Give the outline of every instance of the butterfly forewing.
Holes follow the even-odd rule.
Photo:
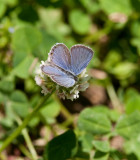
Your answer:
[[[67,71],[70,71],[71,61],[70,53],[68,48],[62,43],[59,43],[55,45],[51,50],[49,54],[51,62],[57,66],[58,66]]]
[[[58,76],[67,75],[62,71],[57,67],[57,66],[49,64],[50,65],[43,65],[41,68],[42,71],[46,74],[50,76],[51,75]]]
[[[75,75],[79,75],[87,66],[91,59],[92,59],[93,53],[92,49],[90,49],[90,48],[83,45],[76,45],[72,47],[70,51],[71,57],[71,73],[72,71]]]

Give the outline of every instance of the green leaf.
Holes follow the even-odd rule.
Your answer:
[[[62,20],[62,13],[60,9],[48,8],[46,11],[46,8],[40,8],[39,12],[40,18],[44,25],[46,26],[48,32],[49,30],[49,33],[55,33],[57,32],[55,31],[59,29],[57,28],[59,24]],[[49,20],[48,17],[51,17]],[[55,28],[56,30],[54,30]]]
[[[9,99],[7,97],[7,101],[5,103],[5,117],[3,119],[2,118],[0,122],[4,127],[8,128],[8,129],[13,127],[14,125],[15,115],[13,111],[13,108],[11,107],[11,103]]]
[[[6,102],[5,109],[6,118],[10,119],[12,121],[16,120],[15,119],[15,115],[13,111],[13,108],[11,106],[11,101],[8,99],[7,103],[8,102],[7,104]],[[11,125],[11,127],[12,127],[12,126]]]
[[[109,152],[110,150],[110,146],[108,141],[103,141],[93,140],[92,143],[96,149],[102,152]]]
[[[38,57],[42,60],[46,60],[48,56],[48,54],[51,48],[54,44],[58,42],[58,41],[55,37],[44,31],[40,32],[42,33],[42,41],[38,47],[34,54],[37,58]]]
[[[111,50],[107,55],[103,63],[104,67],[107,71],[111,72],[114,67],[120,62],[122,58],[120,53],[114,50]]]
[[[37,117],[32,118],[28,124],[28,126],[32,128],[37,127],[38,123],[39,125],[40,119],[40,118],[36,116]]]
[[[75,32],[82,35],[87,34],[89,32],[91,24],[91,21],[88,15],[86,14],[81,10],[73,10],[70,12],[69,19],[70,23],[72,26]]]
[[[5,3],[9,6],[15,6],[18,2],[18,0],[5,0]]]
[[[12,47],[17,53],[17,51],[22,53],[26,52],[27,53],[31,53],[35,50],[42,40],[42,38],[41,34],[38,29],[37,29],[34,27],[30,25],[24,25],[26,26],[21,26],[15,30],[15,31],[12,36]]]
[[[56,137],[48,143],[46,147],[45,146],[44,158],[48,160],[65,160],[73,157],[75,154],[77,150],[76,147],[76,137],[73,131],[71,130],[68,131],[64,133],[59,136]]]
[[[8,98],[8,96],[7,95],[0,92],[0,104],[5,104],[7,102]]]
[[[13,102],[11,102],[11,106],[16,113],[17,114],[21,117],[23,117],[23,118],[27,116],[29,112],[29,104],[27,103]]]
[[[131,76],[132,76],[136,69],[136,65],[133,63],[126,61],[122,62],[121,62],[116,65],[111,72],[113,73],[111,74],[114,74],[117,78],[121,79],[125,79],[130,77]]]
[[[100,6],[98,2],[90,0],[80,0],[83,5],[87,10],[87,12],[91,13],[95,13],[94,14],[100,10]]]
[[[112,121],[115,122],[118,120],[121,115],[121,113],[116,110],[110,110],[109,116]]]
[[[126,138],[130,138],[129,139],[138,135],[139,135],[140,131],[140,112],[136,111],[131,114],[129,115],[123,115],[119,120],[116,126],[116,132],[120,135]]]
[[[1,119],[0,124],[4,127],[9,129],[10,128],[14,125],[14,123],[12,119],[8,117],[4,117],[6,118]]]
[[[106,115],[103,114],[105,113],[98,113],[94,111],[92,110],[94,109],[88,108],[86,109],[80,113],[80,115],[78,121],[78,125],[79,129],[86,131],[90,133],[97,134],[105,134],[110,132],[111,130],[111,123],[109,119]]]
[[[108,14],[114,13],[116,12],[123,13],[127,15],[130,15],[132,13],[132,9],[131,5],[130,0],[122,0],[124,1],[120,0],[114,0],[116,1],[112,0],[99,0],[101,5],[101,7],[104,11],[105,12]]]
[[[137,110],[140,111],[140,95],[136,95],[138,96],[133,96],[127,100],[125,107],[126,105],[126,113],[129,114]]]
[[[140,44],[139,46],[140,42],[140,37],[136,38],[132,38],[131,40],[131,44],[136,47],[137,47],[139,56],[140,54]]]
[[[6,46],[8,43],[8,38],[5,36],[1,37],[0,38],[0,48],[2,48],[6,47]]]
[[[131,140],[127,140],[124,144],[124,149],[127,154],[129,154],[134,153],[138,158],[139,160],[140,158],[140,151],[139,153],[140,149],[140,142],[139,138],[135,139],[137,138],[132,138]]]
[[[93,160],[108,160],[109,156],[109,154],[107,153],[105,153],[99,151],[95,152],[95,154]]]
[[[3,16],[6,10],[6,5],[3,0],[0,0],[0,18]]]
[[[130,99],[133,97],[139,96],[139,93],[136,89],[132,88],[131,89],[130,87],[126,90],[125,95],[124,99],[125,97],[124,101],[125,99],[125,103]]]
[[[79,137],[80,142],[81,140],[83,152],[86,152],[90,153],[93,147],[92,140],[93,142],[93,135],[88,133],[84,135]]]
[[[139,160],[135,154],[128,154],[126,158],[128,159],[126,160]]]
[[[15,102],[19,102],[26,103],[28,102],[28,100],[26,96],[23,92],[19,90],[15,90],[11,95],[11,100]]]
[[[45,105],[40,111],[43,116],[46,120],[51,117],[55,117],[59,114],[60,110],[60,106],[55,100],[54,102],[54,98],[53,100],[52,98],[50,103]]]
[[[137,12],[138,13],[139,13],[140,7],[140,1],[138,0],[133,0],[135,1],[131,0],[131,4],[133,8],[133,10]]]
[[[29,69],[34,59],[32,56],[28,55],[27,57],[26,55],[26,59],[25,57],[22,62],[13,69],[12,73],[17,76],[24,79],[28,78],[29,74]]]
[[[24,86],[25,92],[31,93],[30,94],[35,92],[38,91],[38,87],[35,82],[35,80],[31,77],[30,77],[24,82]],[[39,87],[39,89],[40,89],[40,88]]]
[[[9,107],[13,108],[13,109],[19,116],[24,117],[28,115],[29,111],[29,105],[28,100],[25,94],[23,94],[25,93],[19,90],[17,90],[13,92],[11,96],[11,106]]]
[[[0,83],[0,91],[7,92],[12,92],[14,90],[15,86],[14,82],[9,80],[1,80]]]
[[[96,112],[105,114],[108,118],[109,117],[110,120],[113,121],[117,121],[120,116],[120,113],[115,110],[109,109],[107,106],[103,105],[99,105],[95,106],[91,109]]]
[[[140,37],[140,21],[134,21],[131,26],[130,28],[131,30],[132,35],[135,37]]]
[[[124,157],[121,151],[120,153],[118,150],[112,150],[114,151],[110,152],[110,158],[112,158],[112,160],[122,160]]]
[[[17,66],[27,57],[28,53],[24,52],[25,53],[21,52],[15,52],[13,56],[13,67],[15,68]]]
[[[91,109],[96,112],[101,113],[101,112],[107,115],[109,115],[110,110],[109,109],[107,106],[103,105],[97,105],[91,108]]]
[[[90,156],[89,153],[83,152],[82,149],[83,151],[82,146],[78,146],[78,149],[76,155],[73,157],[77,157],[74,159],[79,160],[89,160]]]

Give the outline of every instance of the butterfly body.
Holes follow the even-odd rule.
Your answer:
[[[58,84],[67,88],[72,87],[78,80],[78,76],[86,67],[90,61],[93,55],[93,51],[90,48],[83,45],[76,45],[71,48],[69,52],[69,50],[63,43],[59,43],[52,47],[52,48],[49,54],[49,62],[47,62],[47,64],[42,66],[41,69],[43,72],[44,73],[48,75],[52,80]]]

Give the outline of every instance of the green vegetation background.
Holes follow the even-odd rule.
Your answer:
[[[15,128],[20,124],[18,119],[22,120],[29,114],[43,95],[40,93],[41,89],[35,83],[34,79],[36,66],[38,66],[41,60],[46,60],[50,48],[56,43],[65,43],[69,48],[73,45],[80,43],[91,47],[95,53],[94,57],[88,68],[91,72],[91,87],[95,85],[104,88],[107,99],[105,102],[96,105],[91,103],[89,104],[81,100],[73,102],[67,101],[60,101],[56,96],[52,96],[51,98],[40,111],[37,116],[30,121],[27,127],[27,132],[38,155],[45,160],[66,160],[64,159],[83,160],[91,159],[98,160],[120,160],[124,159],[133,160],[140,160],[140,96],[139,92],[140,88],[140,0],[45,0],[0,0],[0,146],[4,143],[5,139],[11,135]],[[8,147],[0,157],[0,159],[6,160],[12,155],[15,159],[22,158],[34,159],[29,151],[28,145],[26,145],[27,141],[21,133]],[[81,102],[83,105],[83,111],[73,114],[66,109],[67,104],[74,106],[78,106]],[[68,128],[74,129],[66,132]],[[96,94],[96,91],[90,94]]]

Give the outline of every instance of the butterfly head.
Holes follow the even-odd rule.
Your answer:
[[[74,76],[74,79],[77,83],[79,79],[77,76]]]

